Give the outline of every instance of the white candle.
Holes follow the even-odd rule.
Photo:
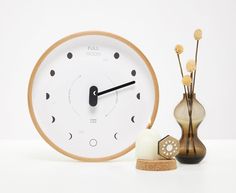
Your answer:
[[[139,134],[136,140],[136,147],[135,151],[137,159],[155,160],[156,159],[164,159],[159,155],[158,154],[158,141],[161,139],[159,135],[156,130],[150,129],[145,129]]]

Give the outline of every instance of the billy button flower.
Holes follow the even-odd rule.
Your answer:
[[[183,53],[184,49],[182,45],[178,44],[175,46],[175,51],[178,55],[182,53]]]
[[[193,73],[196,69],[195,61],[192,59],[191,59],[187,62],[186,67],[187,71],[191,73]]]
[[[192,80],[190,76],[189,75],[185,75],[184,77],[183,75],[182,82],[184,86],[190,86],[192,82]]]
[[[197,29],[196,31],[195,29],[194,36],[195,40],[199,40],[202,39],[202,33],[201,29]]]

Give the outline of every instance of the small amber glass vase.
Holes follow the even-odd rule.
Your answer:
[[[182,163],[190,164],[194,164],[198,163],[204,158],[206,153],[206,149],[204,145],[200,140],[198,137],[197,132],[199,126],[203,120],[205,116],[205,110],[204,108],[196,98],[195,94],[186,98],[186,95],[184,94],[182,99],[179,104],[175,107],[174,114],[175,118],[180,126],[182,130],[182,135],[180,141],[180,149],[179,153],[176,157],[177,160]]]

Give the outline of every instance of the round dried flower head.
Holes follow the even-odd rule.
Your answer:
[[[194,36],[195,40],[199,40],[202,39],[202,33],[201,29],[197,29],[196,31],[195,29]]]
[[[182,82],[185,86],[190,86],[192,82],[192,80],[190,76],[189,75],[185,75],[184,77],[183,75]]]
[[[178,44],[177,44],[175,48],[175,50],[177,54],[181,54],[182,53],[184,49],[182,45]]]
[[[188,61],[186,65],[186,67],[187,71],[191,73],[195,71],[196,69],[195,61],[192,59]]]

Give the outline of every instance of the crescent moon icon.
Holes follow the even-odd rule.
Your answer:
[[[50,97],[49,93],[46,93],[46,99],[47,101]]]
[[[117,141],[118,140],[117,135],[118,134],[117,131],[114,135],[114,137]]]
[[[135,116],[132,116],[131,119],[132,122],[135,123],[135,119],[134,121]]]
[[[140,99],[140,93],[139,93],[136,95],[137,99],[141,100]]]
[[[95,92],[94,90],[93,95],[96,96],[96,91]]]
[[[72,133],[69,132],[70,137],[69,138],[70,141],[72,138]]]
[[[55,121],[55,117],[54,116],[50,116],[52,117],[52,123],[56,122]]]

